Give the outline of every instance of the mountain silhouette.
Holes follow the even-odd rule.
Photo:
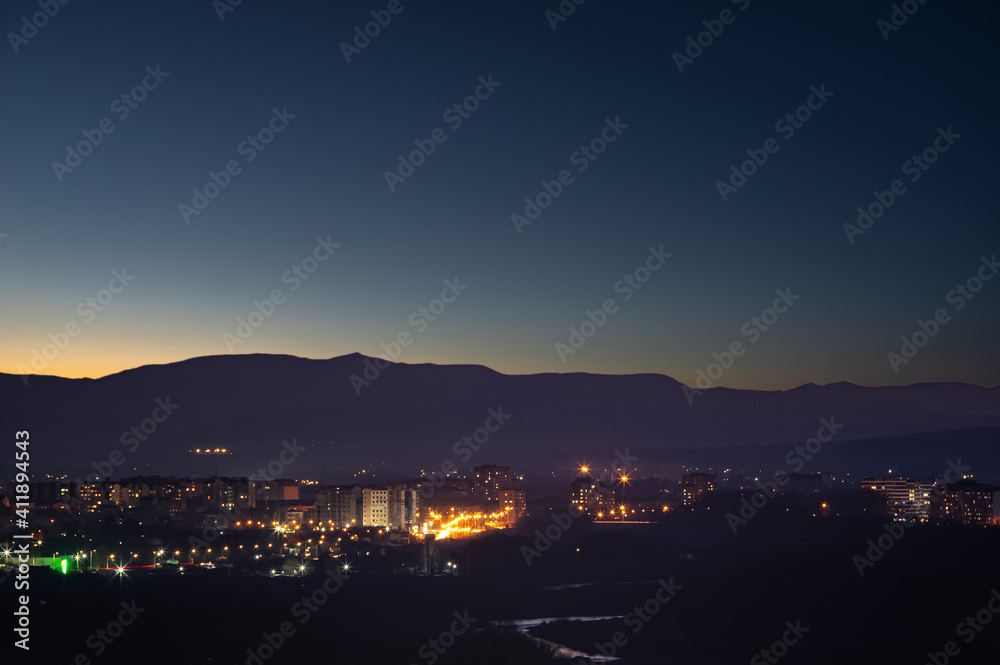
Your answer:
[[[871,387],[842,382],[777,391],[712,388],[689,400],[680,382],[661,374],[605,375],[584,373],[505,375],[483,366],[389,363],[355,353],[322,361],[285,355],[256,354],[200,357],[170,364],[143,366],[94,380],[41,376],[0,375],[3,431],[31,430],[34,473],[90,474],[117,449],[124,458],[111,475],[212,473],[247,474],[277,458],[285,440],[307,447],[286,471],[297,477],[349,475],[366,468],[378,479],[429,472],[451,459],[462,469],[485,463],[570,465],[589,456],[612,459],[616,450],[666,451],[748,447],[801,442],[814,435],[822,417],[843,425],[836,442],[1000,426],[1000,388],[953,382]],[[452,449],[453,444],[483,426],[491,408],[511,416],[467,461]],[[157,399],[178,405],[171,415],[155,423]],[[228,448],[231,455],[195,455],[196,448]],[[128,434],[136,426],[143,437]]]

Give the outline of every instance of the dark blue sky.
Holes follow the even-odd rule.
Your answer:
[[[178,3],[70,2],[15,51],[10,34],[39,9],[35,1],[2,3],[0,131],[0,310],[0,371],[96,377],[133,366],[232,351],[282,353],[321,358],[357,351],[375,356],[402,331],[412,336],[401,362],[482,363],[503,371],[663,372],[689,384],[735,341],[746,349],[714,384],[768,389],[844,380],[875,385],[945,379],[1000,384],[995,344],[1000,328],[1000,280],[988,281],[960,310],[948,294],[998,251],[996,173],[998,100],[995,6],[927,2],[885,41],[876,21],[890,18],[892,3],[703,3],[585,2],[553,30],[544,13],[560,4],[409,2],[348,64],[340,47],[387,2],[273,3],[245,0],[220,21],[211,1]],[[907,188],[880,218],[851,244],[843,227],[897,178]],[[724,202],[716,184],[773,136],[779,149]],[[511,218],[565,169],[574,179],[537,219],[518,233]],[[392,192],[384,175],[439,127],[448,138]],[[241,171],[188,225],[179,209],[232,159]],[[941,308],[949,320],[908,362],[893,369],[887,357]],[[680,73],[672,56],[728,8],[732,22]],[[56,175],[53,165],[107,117],[114,127],[77,168]],[[605,324],[563,360],[556,348],[608,298],[616,302]],[[913,183],[902,167],[949,127],[960,137]],[[672,255],[629,300],[615,284],[661,246]],[[441,116],[489,76],[500,84],[456,129]],[[788,139],[774,123],[808,101],[812,85],[834,93]],[[628,125],[582,173],[571,154],[601,135],[607,117]],[[759,336],[742,331],[786,287],[801,298]],[[240,144],[268,125],[276,108],[295,116],[251,162]],[[284,274],[315,251],[318,236],[340,245],[304,282]],[[114,100],[141,83],[156,66],[167,74],[125,118]],[[283,298],[244,342],[236,323],[277,288]],[[454,278],[468,287],[432,322],[421,313]],[[135,278],[118,294],[99,294],[122,268]],[[68,325],[75,333],[61,349],[44,347]]]

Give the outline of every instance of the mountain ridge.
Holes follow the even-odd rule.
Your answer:
[[[356,353],[320,360],[277,354],[203,356],[173,363],[141,366],[96,379],[32,376],[26,387],[20,375],[0,374],[1,424],[9,431],[29,429],[41,444],[40,465],[87,469],[122,447],[123,432],[151,417],[158,400],[168,399],[179,406],[135,451],[129,452],[122,468],[156,470],[204,463],[187,452],[194,448],[227,447],[236,453],[224,461],[235,473],[271,460],[282,440],[310,441],[316,464],[340,468],[392,465],[419,469],[453,456],[450,445],[483,425],[489,408],[500,408],[512,418],[490,437],[484,454],[470,463],[515,460],[534,452],[575,450],[598,455],[630,446],[652,450],[767,445],[812,437],[820,418],[835,418],[846,424],[837,441],[887,437],[1000,426],[1000,389],[961,382],[916,383],[904,386],[865,386],[844,382],[772,391],[711,387],[689,402],[683,382],[657,373],[610,375],[583,372],[507,375],[485,366],[393,363],[376,372],[373,358]]]

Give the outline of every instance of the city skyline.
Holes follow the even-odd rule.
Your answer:
[[[1000,650],[1000,315],[1000,205],[994,182],[1000,145],[1000,5],[994,2],[593,1],[263,0],[3,0],[0,7],[0,440],[0,595],[9,646],[18,663],[186,665],[394,665],[989,664]]]

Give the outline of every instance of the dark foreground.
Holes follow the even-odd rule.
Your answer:
[[[113,663],[234,665],[238,663],[369,664],[450,664],[571,662],[553,643],[591,654],[613,652],[623,664],[806,663],[923,663],[968,665],[997,662],[1000,645],[1000,575],[1000,529],[920,526],[909,529],[861,577],[854,556],[865,555],[869,541],[885,533],[882,518],[792,518],[775,505],[733,535],[723,521],[705,516],[649,525],[593,525],[577,521],[528,567],[520,546],[533,544],[535,523],[516,534],[495,534],[472,541],[441,541],[438,555],[458,563],[459,575],[404,576],[367,573],[361,561],[348,573],[336,568],[297,578],[197,575],[159,576],[132,574],[126,580],[86,574],[36,576],[31,583],[31,653],[12,662],[59,664]],[[551,622],[530,630],[537,641],[495,622],[546,617],[597,617],[622,617],[597,621]],[[10,577],[0,587],[4,607],[15,607]],[[13,617],[5,610],[5,634],[12,643]],[[120,630],[112,624],[120,618],[130,623]],[[302,602],[325,584],[309,604]]]

